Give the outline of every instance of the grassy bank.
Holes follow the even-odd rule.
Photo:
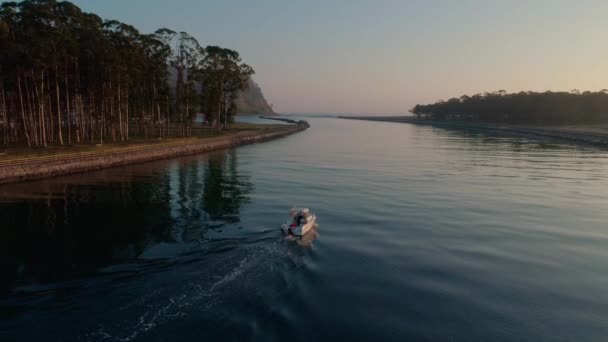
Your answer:
[[[284,125],[253,124],[243,123],[233,124],[230,130],[217,133],[213,129],[195,131],[191,137],[184,138],[170,137],[160,139],[156,137],[132,137],[126,142],[117,142],[107,141],[102,144],[99,141],[68,145],[50,145],[45,148],[33,148],[25,146],[12,146],[0,149],[0,162],[6,161],[17,160],[39,157],[50,157],[48,158],[76,155],[87,153],[103,153],[122,150],[137,149],[144,146],[153,146],[160,147],[168,145],[183,143],[188,143],[228,136],[245,132],[260,132],[283,128]]]
[[[0,156],[0,184],[94,170],[179,156],[199,153],[265,141],[278,138],[301,131],[309,127],[307,123],[303,123],[296,125],[270,125],[240,124],[234,125],[232,129],[219,135],[200,137],[159,139],[135,139],[127,143],[118,143],[98,145],[80,145],[68,147],[52,147],[44,149],[37,149],[23,148],[9,149],[5,155]]]

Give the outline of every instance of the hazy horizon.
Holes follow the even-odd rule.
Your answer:
[[[608,2],[594,1],[569,2],[563,1],[547,1],[495,3],[476,1],[449,2],[445,1],[334,1],[327,4],[320,1],[289,3],[268,0],[254,3],[241,0],[232,2],[183,0],[169,2],[157,0],[106,1],[74,0],[84,11],[96,13],[105,19],[116,19],[133,25],[143,32],[151,32],[161,27],[192,33],[203,45],[219,45],[237,50],[256,71],[255,79],[260,85],[267,99],[277,112],[296,113],[405,114],[414,105],[458,96],[502,89],[512,92],[523,90],[541,91],[598,90],[608,87],[608,64],[605,59],[608,54],[608,46],[604,41],[608,26],[605,15],[608,11]]]

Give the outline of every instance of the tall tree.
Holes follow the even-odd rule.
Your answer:
[[[197,40],[186,32],[177,32],[164,28],[156,31],[155,36],[161,41],[172,48],[169,57],[169,66],[174,70],[176,75],[175,79],[174,114],[174,121],[178,121],[178,134],[182,136],[187,135],[194,112],[195,105],[194,100],[196,91],[194,75],[198,74],[198,64],[205,52]]]
[[[179,136],[190,135],[194,114],[202,109],[206,113],[215,113],[217,130],[226,127],[235,110],[233,103],[235,91],[245,87],[247,78],[253,74],[253,70],[242,62],[236,51],[214,47],[202,48],[196,39],[187,33],[162,29],[153,34],[143,34],[131,25],[114,20],[105,20],[94,14],[85,12],[70,2],[53,0],[27,0],[20,2],[0,2],[0,105],[0,130],[3,144],[21,144],[43,148],[49,144],[100,143],[107,141],[128,141],[133,134],[148,136],[155,129],[160,138],[169,134],[169,127],[175,127]],[[175,81],[169,77],[169,70],[175,70]]]
[[[205,48],[205,55],[200,64],[200,76],[203,86],[203,93],[202,100],[206,113],[211,115],[213,119],[211,120],[218,131],[226,127],[231,117],[236,111],[236,107],[234,104],[235,97],[238,91],[245,89],[248,85],[248,80],[254,73],[253,69],[248,65],[243,63],[239,55],[236,51],[216,46],[209,46]]]

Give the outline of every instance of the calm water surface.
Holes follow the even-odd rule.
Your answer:
[[[0,341],[242,341],[407,340],[548,340],[563,341],[604,340],[608,334],[608,154],[606,150],[481,132],[449,130],[403,124],[365,122],[320,118],[310,120],[312,127],[305,132],[276,141],[214,153],[0,187],[1,230]],[[282,241],[278,228],[292,205],[312,207],[320,222],[317,239],[301,245]]]

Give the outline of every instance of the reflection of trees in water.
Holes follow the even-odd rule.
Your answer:
[[[114,179],[109,183],[70,182],[68,177],[63,185],[51,182],[24,183],[15,189],[34,197],[20,201],[0,204],[0,242],[3,279],[0,283],[0,291],[13,288],[16,281],[23,283],[58,281],[94,272],[100,267],[138,258],[150,246],[162,242],[176,242],[200,239],[207,229],[220,227],[227,223],[237,223],[242,205],[248,202],[248,195],[253,188],[247,176],[239,174],[236,153],[229,152],[210,155],[208,161],[190,161],[179,165],[175,172],[150,173],[144,178],[132,176],[129,172],[136,169],[116,169],[116,173],[125,172],[118,180]]]
[[[19,278],[21,282],[40,281],[58,281],[74,276],[88,273],[103,265],[136,257],[151,243],[171,239],[170,230],[170,217],[166,200],[167,182],[166,177],[155,177],[153,184],[129,180],[105,185],[64,185],[62,194],[48,192],[48,199],[42,199],[40,195],[35,199],[9,203],[0,203],[1,239],[5,279],[13,279],[8,283],[2,282],[2,287],[8,288],[12,287],[12,282]],[[33,188],[39,183],[30,183]]]
[[[250,177],[239,172],[237,155],[235,151],[210,154],[207,163],[196,163],[179,169],[177,179],[177,184],[178,193],[174,200],[174,207],[172,211],[176,223],[176,228],[183,230],[182,239],[187,241],[201,238],[207,229],[219,229],[226,225],[240,222],[240,215],[241,207],[249,201],[249,195],[253,188],[253,184],[249,181]]]
[[[435,133],[447,138],[452,139],[457,138],[458,142],[450,141],[451,144],[461,150],[466,151],[488,150],[495,151],[499,150],[517,153],[533,151],[543,151],[552,150],[557,151],[566,149],[577,149],[575,150],[589,149],[590,145],[572,144],[558,139],[508,131],[490,130],[485,129],[469,128],[440,127],[442,128],[433,128]]]
[[[233,150],[230,154],[218,154],[210,159],[207,168],[204,178],[203,204],[209,220],[216,221],[222,221],[226,223],[236,223],[240,221],[239,217],[241,206],[249,201],[248,195],[252,191],[253,186],[249,181],[249,177],[240,175],[237,169],[237,160],[236,155]]]

